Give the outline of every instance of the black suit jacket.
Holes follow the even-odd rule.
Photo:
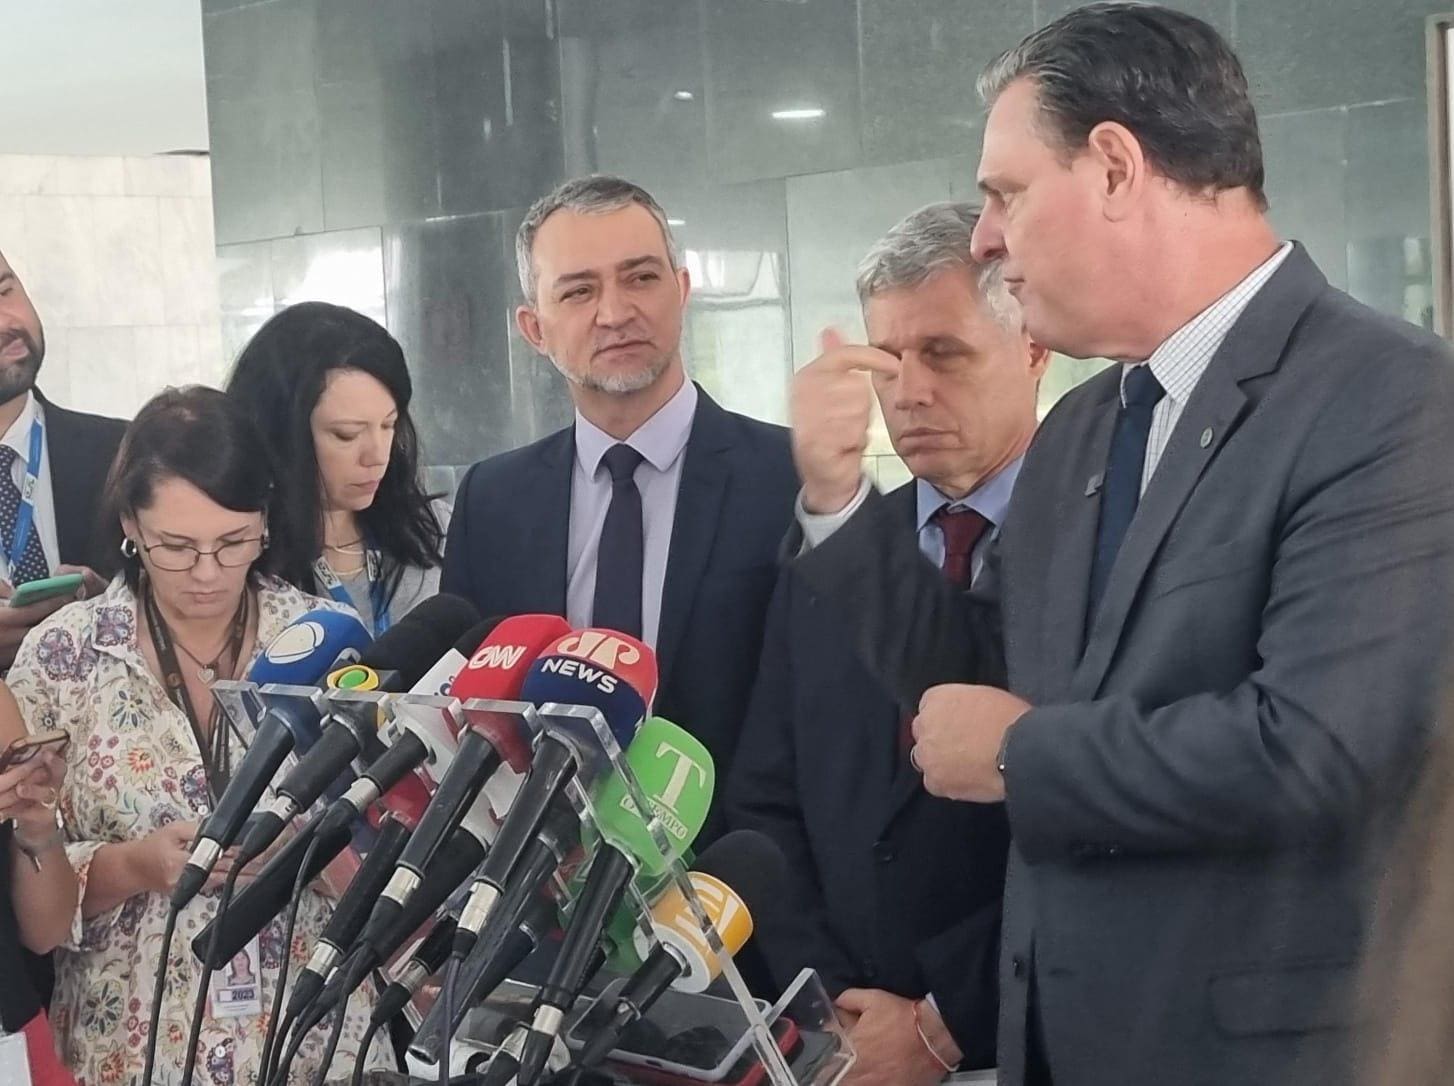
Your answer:
[[[96,543],[98,517],[105,481],[127,426],[126,421],[69,410],[49,401],[37,389],[36,394],[44,409],[47,430],[46,438],[61,563],[90,566],[104,577],[109,577],[119,566],[115,555],[100,553]]]
[[[686,449],[668,558],[656,654],[660,677],[654,710],[700,738],[714,757],[719,781],[725,781],[758,665],[764,616],[776,577],[778,548],[791,519],[797,488],[787,430],[723,410],[701,389]],[[440,590],[470,599],[483,614],[566,613],[569,514],[574,456],[574,427],[567,427],[531,445],[475,464],[461,482],[451,523]],[[721,832],[720,786],[697,850]]]
[[[960,803],[930,796],[897,748],[901,714],[894,697],[856,658],[852,642],[827,605],[788,568],[780,579],[769,614],[759,675],[728,793],[728,824],[765,833],[783,849],[797,884],[783,908],[785,918],[763,916],[757,930],[779,985],[786,985],[804,964],[817,970],[834,996],[847,987],[881,988],[912,999],[932,993],[970,1068],[993,1067],[997,1005],[996,963],[1008,832],[1003,806]],[[915,486],[911,482],[885,498],[885,514],[911,542],[915,537]]]
[[[869,668],[908,704],[954,669],[959,681],[991,681],[1006,663],[1010,689],[1035,706],[1010,732],[1004,770],[1012,837],[1004,904],[999,1060],[1002,1083],[1022,1083],[1031,985],[1054,1078],[1083,1086],[1189,1083],[1341,1084],[1354,1081],[1358,975],[1380,869],[1431,732],[1450,643],[1454,581],[1454,366],[1446,343],[1362,306],[1330,286],[1298,246],[1245,309],[1192,393],[1130,525],[1090,630],[1085,617],[1100,498],[1088,480],[1104,466],[1117,410],[1119,373],[1112,368],[1069,393],[1045,419],[1026,458],[1000,539],[1001,562],[975,603],[949,593],[879,502],[871,502],[820,547],[799,558],[795,568],[835,609]]]

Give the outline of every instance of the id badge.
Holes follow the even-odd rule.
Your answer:
[[[10,1086],[32,1086],[26,1039],[23,1034],[0,1034],[0,1082]]]
[[[218,970],[212,973],[209,983],[209,999],[211,1016],[219,1020],[261,1015],[262,1011],[260,988],[260,963],[259,940],[256,936]]]

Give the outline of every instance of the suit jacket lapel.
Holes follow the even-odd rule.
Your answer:
[[[1091,563],[1098,529],[1101,487],[1119,400],[1119,367],[1112,367],[1112,371],[1093,379],[1104,383],[1089,409],[1082,413],[1066,442],[1063,463],[1059,465],[1058,508],[1053,519],[1052,555],[1044,586],[1042,672],[1050,676],[1051,696],[1058,696],[1065,689],[1084,649]]]
[[[521,587],[519,598],[541,601],[542,610],[565,616],[567,603],[568,541],[575,449],[573,426],[558,432],[543,444],[526,481],[525,500],[520,503],[520,520],[511,530],[517,530],[524,545],[521,562],[516,565],[515,574]]]
[[[696,595],[718,534],[718,526],[731,474],[731,443],[726,412],[698,386],[698,401],[686,448],[677,498],[664,582],[656,649],[661,689],[667,685]]]
[[[1085,701],[1096,697],[1112,660],[1140,586],[1165,537],[1204,471],[1247,413],[1248,397],[1241,384],[1277,369],[1293,328],[1326,282],[1301,246],[1297,246],[1242,314],[1214,356],[1184,409],[1129,527],[1106,586],[1105,593],[1073,681],[1072,698]]]
[[[92,557],[88,550],[93,533],[96,501],[109,464],[96,465],[94,443],[88,440],[84,427],[75,426],[71,413],[49,402],[36,389],[36,396],[44,411],[46,422],[46,453],[49,463],[51,492],[56,524],[58,546],[62,562],[90,561]]]

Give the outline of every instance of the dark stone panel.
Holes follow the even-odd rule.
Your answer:
[[[976,90],[976,80],[983,67],[1034,29],[1031,0],[920,0],[912,5],[893,0],[861,0],[863,135],[865,159],[884,163],[964,154],[977,146],[985,110]]]
[[[1423,95],[1425,79],[1425,16],[1448,10],[1448,0],[1239,0],[1236,11],[1239,47],[1261,111],[1269,113],[1362,103]]]
[[[266,2],[234,7],[203,16],[203,33],[206,79],[209,101],[214,98],[281,97],[311,90],[316,76],[318,48],[315,0],[270,0]]]
[[[217,244],[224,244],[319,231],[324,228],[320,124],[314,91],[310,88],[297,94],[277,97],[233,98],[209,95],[209,120],[212,187]]]
[[[1165,5],[1195,16],[1209,23],[1230,41],[1235,41],[1240,27],[1238,20],[1240,9],[1233,11],[1237,0],[1169,0]],[[1088,0],[1034,0],[1037,26],[1044,25],[1075,8],[1085,6]],[[1260,4],[1281,4],[1284,0],[1254,0]]]
[[[1347,287],[1346,169],[1347,163],[1346,131],[1349,117],[1344,109],[1268,117],[1261,124],[1271,221],[1283,238],[1301,241],[1330,281],[1341,287]]]
[[[436,112],[432,86],[422,86],[416,96],[393,94],[389,83],[372,81],[361,83],[332,83],[319,86],[317,94],[322,124],[322,161],[325,222],[329,229],[412,220],[437,215],[440,211],[436,132]]]
[[[506,325],[510,310],[512,262],[507,260],[505,216],[489,214],[388,227],[384,232],[387,306],[390,328],[404,348],[416,386],[413,413],[429,464],[466,464],[521,443],[529,428],[521,425],[522,405],[514,387]]]
[[[812,3],[744,2],[737,0],[705,0],[706,84],[706,123],[710,178],[717,183],[734,182],[845,168],[859,162],[859,69],[856,5],[850,0],[816,0]],[[822,115],[788,120],[773,114],[793,110],[823,110]]]

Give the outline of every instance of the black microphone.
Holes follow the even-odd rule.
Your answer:
[[[311,823],[270,858],[254,880],[238,893],[227,911],[209,922],[192,941],[192,948],[199,961],[205,958],[214,925],[221,923],[216,961],[229,961],[258,933],[287,907],[299,872],[311,841],[316,838],[318,843],[309,862],[305,883],[313,881],[349,844],[353,833],[349,826],[336,827],[325,833],[317,832],[315,824]]]
[[[459,597],[441,593],[424,601],[387,630],[360,657],[358,662],[328,676],[332,688],[396,692],[408,689],[421,679],[464,631],[480,619],[473,605]],[[359,754],[373,747],[375,754],[383,752],[375,739],[376,713],[374,704],[333,701],[330,719],[319,740],[277,786],[275,800],[264,808],[241,845],[238,862],[245,863],[265,851],[295,815],[314,803]]]
[[[485,946],[515,925],[530,901],[537,897],[569,853],[576,849],[580,842],[580,818],[561,796],[551,806],[538,835],[529,845],[516,870],[507,883],[504,894],[479,934],[457,926],[452,956],[464,960],[478,945]]]
[[[312,704],[296,698],[264,699],[266,710],[247,751],[201,831],[169,899],[174,909],[183,908],[202,888],[223,852],[233,843],[275,774],[294,747],[312,743],[317,736],[318,712]],[[351,659],[368,639],[367,631],[354,615],[315,609],[294,620],[259,655],[248,669],[248,680],[258,684],[312,685],[341,659]]]
[[[381,821],[377,839],[337,903],[306,965],[300,972],[295,982],[289,1011],[306,1006],[322,988],[330,972],[354,941],[366,920],[376,898],[387,881],[410,833],[408,824],[390,814]]]
[[[450,896],[470,875],[483,858],[484,848],[473,835],[461,830],[451,836],[431,860],[418,887],[391,924],[378,931],[371,931],[367,927],[304,1015],[302,1007],[297,1009],[304,1032],[315,1026],[335,1003],[348,998],[370,971],[389,958]]]
[[[603,1023],[595,1006],[585,1020],[593,1028],[576,1057],[576,1066],[590,1068],[605,1058],[632,1024],[644,1017],[668,988],[689,977],[691,990],[701,990],[718,975],[720,967],[716,953],[701,935],[696,918],[674,885],[652,908],[653,925],[661,940],[615,996]],[[787,862],[778,846],[763,834],[744,830],[727,834],[707,848],[697,860],[690,877],[698,897],[729,954],[734,955],[752,934],[755,916],[767,918],[793,908],[784,893],[789,877]]]
[[[444,965],[448,958],[455,922],[450,916],[437,921],[379,998],[371,1017],[371,1025],[379,1027],[401,1012],[427,980]]]

